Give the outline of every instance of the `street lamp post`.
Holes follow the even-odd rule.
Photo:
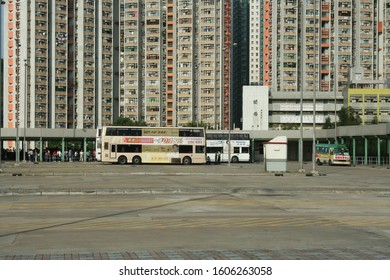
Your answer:
[[[339,58],[334,57],[335,64],[334,67],[334,104],[335,102],[334,111],[334,140],[336,145],[338,143],[337,136],[337,101],[338,83],[337,85],[338,81],[337,73],[338,69],[337,70],[338,65],[337,60]]]
[[[16,161],[16,165],[19,165],[20,161],[20,149],[19,144],[20,146],[19,139],[19,127],[20,107],[20,41],[18,37],[14,40],[16,40],[16,88],[17,86],[16,96],[15,100],[16,100],[15,120],[16,136],[16,142],[15,144],[16,148],[15,153]],[[19,34],[19,32],[16,33]]]
[[[232,43],[230,50],[230,82],[229,101],[228,100],[229,104],[228,103],[229,108],[228,131],[228,166],[232,165],[231,164],[231,128],[232,120],[231,122],[232,116],[232,107],[231,100],[232,102],[233,84],[233,70],[234,72],[233,63],[233,57],[234,47],[237,46],[237,43]]]
[[[4,172],[3,171],[2,162],[2,156],[3,142],[1,138],[1,131],[3,123],[3,119],[1,115],[0,117],[0,173]],[[0,57],[2,57],[2,52],[3,54],[2,47],[2,33],[3,33],[1,29],[0,30]],[[2,9],[2,5],[6,4],[5,3],[5,1],[1,1],[0,4],[0,13],[2,16],[3,7]]]
[[[331,50],[330,54],[332,55],[333,53],[333,62],[334,60],[333,69],[333,80],[334,100],[334,140],[336,145],[338,143],[337,136],[337,102],[338,82],[338,55],[337,48],[336,44],[335,31],[331,29],[331,32],[333,39],[331,46],[332,47],[333,45],[333,50]],[[334,23],[330,22],[330,26],[334,28]],[[333,19],[332,14],[331,14],[329,19]],[[330,9],[331,12],[332,13],[332,9]]]
[[[304,76],[303,72],[304,66],[304,33],[305,27],[304,22],[304,6],[302,1],[301,4],[300,11],[301,23],[300,21],[301,37],[300,41],[301,48],[300,61],[301,69],[301,73],[300,94],[300,129],[299,150],[299,170],[300,172],[304,172],[303,165],[303,98],[304,80]]]
[[[312,159],[312,172],[313,174],[317,173],[316,168],[316,96],[317,78],[316,80],[317,74],[317,33],[316,35],[317,29],[317,0],[314,0],[314,26],[313,31],[314,43],[313,41],[314,47],[314,53],[313,57],[314,65],[314,80],[313,101],[313,128]]]
[[[25,72],[25,76],[24,101],[24,123],[23,142],[23,162],[26,162],[27,144],[26,141],[26,134],[27,120],[28,112],[27,107],[28,109],[27,92],[27,85],[28,81],[27,68],[27,61],[25,58],[24,62]]]
[[[232,78],[233,62],[232,64],[233,58],[233,45],[231,45],[230,50],[230,61],[229,63],[230,71],[229,75],[230,79],[230,86],[229,91],[228,106],[229,110],[228,115],[228,166],[230,166],[231,162],[231,119],[231,106],[232,84],[233,86]]]

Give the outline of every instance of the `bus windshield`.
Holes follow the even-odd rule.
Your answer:
[[[349,152],[347,148],[346,148],[340,147],[342,148],[336,148],[334,151],[336,155],[349,155]]]

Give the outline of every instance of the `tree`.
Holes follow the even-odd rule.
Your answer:
[[[282,130],[297,130],[299,129],[299,125],[297,124],[291,123],[287,123],[289,124],[282,124],[281,127]]]
[[[342,107],[338,113],[339,121],[339,125],[341,126],[358,125],[362,123],[360,116],[350,107]]]
[[[373,121],[372,119],[372,124],[379,124],[379,121],[377,116],[374,116]]]
[[[325,121],[325,123],[324,123],[322,128],[325,129],[331,129],[335,127],[335,124],[332,122],[331,121],[330,117],[328,116]]]
[[[116,126],[147,126],[147,123],[144,121],[134,121],[128,118],[124,118],[123,117],[119,118],[115,121],[114,121],[113,125]]]

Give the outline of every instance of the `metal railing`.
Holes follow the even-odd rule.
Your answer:
[[[378,157],[374,156],[368,156],[367,159],[367,165],[373,165],[384,166],[389,165],[389,158],[387,157],[380,157],[378,161]],[[365,157],[363,156],[356,156],[356,165],[364,165],[365,163]]]

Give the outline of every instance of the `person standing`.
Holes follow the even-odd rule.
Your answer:
[[[52,154],[52,160],[53,162],[57,162],[57,150],[54,150]]]
[[[81,163],[84,159],[84,154],[83,150],[80,150],[80,152],[79,156],[80,156],[79,160]]]
[[[57,153],[57,157],[58,161],[60,161],[61,163],[62,159],[62,154],[61,150],[58,150]]]
[[[68,154],[69,162],[72,162],[73,160],[73,153],[72,149],[69,149]]]

